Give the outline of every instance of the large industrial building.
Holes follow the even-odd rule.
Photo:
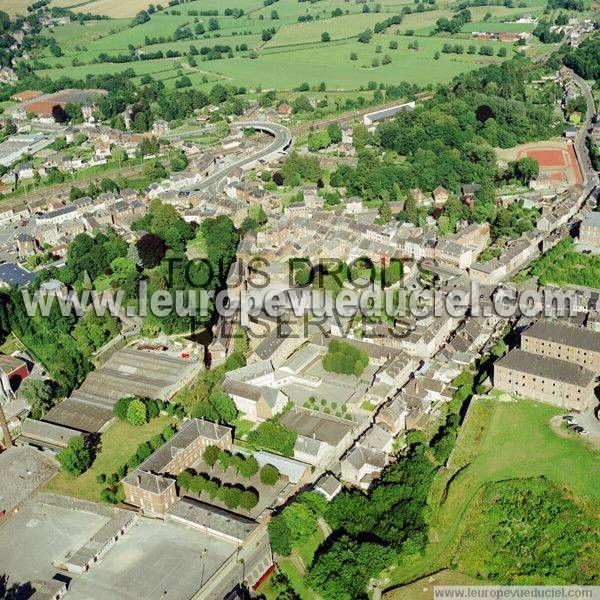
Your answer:
[[[202,367],[198,361],[176,357],[165,353],[133,348],[125,348],[114,353],[104,365],[89,374],[80,388],[72,393],[70,397],[53,408],[43,417],[45,421],[87,433],[101,432],[113,418],[113,406],[120,398],[132,396],[165,400],[169,399],[182,387],[191,381]]]

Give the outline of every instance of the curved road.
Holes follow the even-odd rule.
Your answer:
[[[579,87],[586,101],[587,107],[586,115],[585,119],[581,122],[574,146],[584,180],[584,184],[587,190],[593,189],[599,183],[598,174],[592,167],[586,143],[589,133],[593,116],[596,110],[592,92],[586,81],[571,71],[571,76],[576,85]]]
[[[267,147],[251,155],[238,160],[232,163],[226,167],[210,175],[197,185],[186,188],[186,191],[190,191],[194,192],[205,191],[213,187],[218,190],[228,175],[237,169],[249,166],[262,160],[273,158],[277,155],[285,154],[292,144],[292,136],[290,130],[285,126],[275,123],[256,121],[241,121],[230,124],[232,129],[239,128],[245,129],[250,128],[272,135],[274,139]]]

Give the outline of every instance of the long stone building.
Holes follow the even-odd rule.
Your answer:
[[[562,407],[570,410],[583,411],[587,409],[593,398],[596,378],[596,373],[578,364],[555,358],[518,349],[514,349],[495,363],[494,368],[494,386],[501,390]]]
[[[596,332],[589,329],[574,327],[546,320],[540,320],[527,329],[521,336],[521,346],[522,350],[540,355],[572,362],[596,372],[600,372],[600,332]]]

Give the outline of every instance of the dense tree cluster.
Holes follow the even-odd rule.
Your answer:
[[[413,110],[399,112],[395,120],[382,123],[378,126],[374,138],[378,150],[371,150],[354,141],[358,151],[358,164],[356,169],[343,164],[331,175],[330,184],[336,187],[346,187],[348,195],[357,195],[366,199],[406,197],[409,190],[418,187],[429,192],[439,185],[458,193],[462,185],[473,181],[494,184],[498,176],[494,146],[509,147],[529,141],[548,138],[552,131],[552,112],[548,105],[530,103],[526,97],[525,84],[535,71],[531,71],[527,62],[518,59],[460,76],[452,87],[440,88],[434,98]],[[380,153],[384,151],[392,151],[406,158],[401,162],[383,160]]]
[[[249,432],[247,438],[248,446],[256,450],[265,450],[289,457],[293,456],[293,452],[297,437],[297,432],[290,430],[280,423],[273,419],[269,419],[264,421],[255,429]]]
[[[20,290],[12,289],[7,292],[0,292],[0,321],[5,332],[12,331],[29,350],[34,358],[45,366],[52,378],[56,383],[56,396],[64,396],[81,383],[92,367],[86,355],[90,353],[82,349],[71,334],[78,318],[72,313],[63,318],[58,302],[53,302],[47,318],[37,313],[34,317],[29,316]]]
[[[600,36],[595,36],[583,40],[577,49],[567,52],[563,58],[564,64],[572,69],[579,75],[585,79],[600,79]]]
[[[328,351],[323,357],[322,361],[325,371],[360,377],[369,362],[368,356],[366,352],[349,343],[333,340],[329,344]]]
[[[25,398],[31,406],[31,411],[30,416],[35,419],[41,419],[46,411],[53,407],[56,400],[55,387],[51,381],[29,377],[23,381],[19,387],[19,395]]]
[[[69,439],[67,447],[57,454],[56,458],[65,472],[72,476],[79,476],[89,468],[92,464],[94,457],[93,453],[89,446],[81,436],[74,436]]]
[[[393,548],[373,541],[358,541],[347,535],[343,535],[332,541],[327,551],[317,553],[309,570],[308,583],[326,600],[353,600],[367,597],[365,591],[367,582],[392,562],[396,554]]]
[[[539,163],[534,159],[526,156],[519,159],[508,163],[508,167],[504,174],[503,173],[504,178],[510,181],[515,180],[520,182],[526,184],[533,179],[537,178],[539,174]]]
[[[560,42],[564,36],[564,32],[559,30],[555,30],[550,22],[545,20],[541,20],[537,25],[533,31],[533,35],[535,35],[542,43],[547,44],[552,44]]]
[[[548,0],[548,9],[558,9],[562,8],[568,10],[581,12],[585,10],[586,6],[582,0]]]
[[[322,172],[317,157],[303,156],[294,151],[290,155],[281,169],[273,176],[273,180],[279,185],[283,184],[293,186],[299,185],[303,181],[307,181],[318,182],[322,176]]]
[[[318,548],[308,572],[308,582],[326,600],[364,597],[368,580],[390,564],[400,551],[413,552],[423,548],[427,540],[426,503],[428,492],[435,473],[435,467],[428,458],[425,446],[417,445],[412,447],[394,464],[385,469],[376,487],[367,495],[357,490],[343,490],[334,498],[325,511],[325,518],[334,531],[328,540]]]
[[[311,132],[308,138],[308,149],[313,152],[326,148],[332,144],[339,143],[342,139],[342,131],[338,123],[332,123],[325,129],[319,131]]]
[[[284,556],[290,556],[293,547],[302,546],[316,534],[318,526],[318,518],[323,516],[327,505],[325,497],[316,492],[304,492],[296,497],[292,503],[288,505],[269,521],[269,534],[272,548],[275,553]]]
[[[68,246],[65,267],[59,271],[59,279],[68,285],[81,286],[86,278],[93,280],[102,274],[105,270],[109,268],[112,261],[117,258],[126,257],[128,249],[127,243],[117,234],[110,229],[106,234],[99,233],[92,237],[86,234],[78,234]]]
[[[99,315],[93,310],[88,310],[76,324],[71,333],[72,337],[77,341],[81,350],[88,358],[105,344],[118,335],[120,331],[120,323],[117,317],[113,316],[107,312],[103,315]]]
[[[160,412],[166,409],[166,404],[160,399],[155,399],[131,397],[125,397],[118,400],[113,407],[113,412],[117,419],[128,422],[135,425],[142,425],[159,416]]]
[[[225,371],[224,366],[220,366],[213,369],[203,371],[195,380],[177,393],[174,401],[182,405],[187,413],[196,418],[202,418],[214,422],[230,423],[237,417],[238,413],[233,400],[221,390],[220,384]]]
[[[449,33],[454,34],[460,32],[463,26],[467,23],[471,21],[471,13],[466,7],[454,14],[451,19],[441,18],[436,21],[436,27],[433,33]]]

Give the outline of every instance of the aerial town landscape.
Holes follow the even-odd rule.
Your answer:
[[[596,0],[240,0],[230,3],[205,0],[169,0],[163,5],[144,0],[0,0],[0,599],[126,599],[403,600],[502,595],[451,595],[452,590],[545,590],[557,597],[600,598],[600,3]]]

